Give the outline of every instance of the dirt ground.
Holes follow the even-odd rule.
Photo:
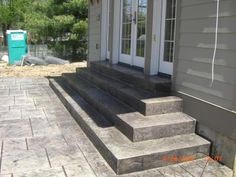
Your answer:
[[[55,76],[59,76],[63,73],[71,73],[76,71],[76,68],[80,68],[88,66],[86,61],[83,62],[80,62],[62,65],[56,65],[38,66],[22,66],[24,67],[18,66],[8,66],[6,63],[0,62],[0,77],[40,77]]]

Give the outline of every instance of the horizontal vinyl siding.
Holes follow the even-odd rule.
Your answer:
[[[92,6],[90,3],[89,10],[89,41],[88,48],[89,52],[88,57],[89,61],[94,61],[99,60],[100,56],[100,43],[101,39],[100,34],[101,27],[100,18],[99,20],[101,13],[101,1],[99,4],[95,3]],[[98,49],[97,47],[98,45]]]
[[[216,23],[215,17],[213,18],[198,19],[192,20],[182,20],[181,23],[181,32],[184,33],[214,33],[215,31],[215,21]],[[220,17],[219,20],[219,27],[218,32],[221,34],[228,33],[236,33],[235,18],[234,16],[228,16],[224,17]]]
[[[179,66],[177,69],[179,72],[196,77],[207,79],[209,84],[211,82],[211,78],[212,74],[211,73],[212,65],[210,64],[192,61],[180,60],[179,62]],[[220,83],[223,84],[227,84],[233,86],[235,86],[235,77],[231,77],[234,76],[235,76],[236,73],[234,68],[228,68],[220,66],[215,66],[215,81]]]
[[[206,0],[205,3],[194,4],[190,4],[189,2],[188,6],[182,6],[181,13],[181,19],[190,19],[211,18],[216,17],[216,1],[210,0]],[[220,0],[220,14],[218,14],[222,17],[229,16],[234,16],[236,15],[236,11],[235,10],[236,4],[235,0]],[[189,0],[185,0],[187,1]]]
[[[184,60],[190,61],[198,63],[209,64],[211,64],[213,55],[213,49],[211,50],[207,49],[209,48],[205,48],[186,46],[179,46],[179,59]],[[218,49],[215,63],[216,66],[223,66],[227,68],[231,68],[235,69],[236,67],[236,61],[235,63],[236,55],[236,51],[224,50],[222,50]]]
[[[175,58],[175,89],[178,91],[183,92],[206,101],[228,109],[236,111],[236,0],[220,0],[220,6],[219,29],[218,42],[215,66],[215,81],[212,88],[210,86],[211,80],[212,60],[214,48],[215,36],[216,10],[216,0],[181,0],[180,10],[179,8],[180,15],[178,21],[179,25],[178,34],[178,40],[176,44],[177,54]]]

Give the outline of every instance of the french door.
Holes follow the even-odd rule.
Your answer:
[[[144,68],[145,47],[146,39],[146,30],[147,8],[147,0],[122,0],[121,7],[121,22],[120,47],[120,62],[139,67]]]

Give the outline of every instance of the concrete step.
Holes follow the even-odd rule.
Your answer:
[[[129,84],[131,84],[136,88],[140,88],[145,89],[151,91],[155,94],[157,94],[160,92],[167,93],[165,94],[170,94],[171,90],[171,79],[155,76],[146,76],[142,71],[138,71],[130,68],[128,67],[117,65],[110,65],[108,61],[103,61],[101,62],[91,62],[90,65],[91,70],[98,72],[99,72],[105,75],[113,78],[119,80],[126,82]]]
[[[116,126],[117,127],[128,137],[131,141],[136,142],[142,141],[162,138],[169,137],[177,135],[181,135],[195,133],[196,121],[196,120],[185,114],[181,112],[177,112],[179,113],[172,113],[160,115],[151,116],[143,117],[136,113],[129,113],[121,115],[119,115],[119,120]]]
[[[87,69],[78,69],[77,72],[81,77],[86,79],[92,82],[96,85],[112,95],[116,97],[132,107],[139,112],[147,116],[152,115],[169,113],[176,112],[181,112],[182,110],[182,106],[183,102],[182,99],[174,96],[164,97],[157,97],[151,92],[146,90],[135,88],[123,82],[116,80],[110,78],[86,68]],[[161,93],[158,93],[157,92],[158,96],[162,96],[165,94]]]
[[[130,140],[135,142],[172,136],[177,135],[193,133],[195,132],[195,120],[189,116],[183,113],[178,113],[168,114],[149,116],[144,116],[127,105],[119,101],[115,98],[98,88],[94,85],[78,77],[74,74],[64,74],[63,77],[72,88],[76,90],[79,94],[83,95],[83,98],[88,102],[96,109],[106,117],[123,133],[127,136]]]
[[[153,140],[142,142],[132,142],[117,129],[109,124],[110,123],[94,109],[82,98],[76,93],[61,82],[63,81],[55,81],[54,79],[50,79],[50,85],[59,97],[87,135],[108,163],[117,174],[122,174],[165,166],[202,157],[209,154],[209,149],[210,143],[204,139],[195,134],[181,135],[172,137]]]

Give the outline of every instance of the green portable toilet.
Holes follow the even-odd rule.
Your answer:
[[[24,55],[26,55],[28,53],[27,38],[27,32],[22,30],[7,30],[7,34],[8,50],[9,60],[9,64],[15,64],[17,62],[21,61]]]

